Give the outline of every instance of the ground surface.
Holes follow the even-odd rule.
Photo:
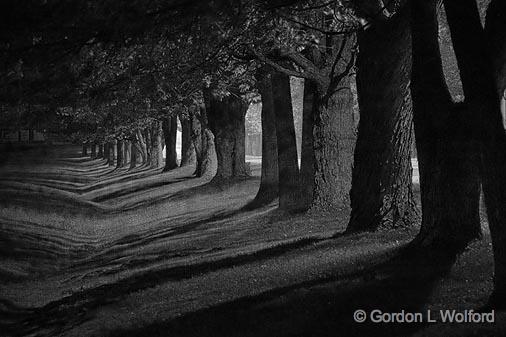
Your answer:
[[[323,215],[301,216],[281,214],[274,204],[250,212],[242,209],[254,197],[259,181],[259,158],[249,158],[254,177],[219,187],[208,185],[208,178],[194,178],[192,166],[165,173],[145,167],[132,170],[110,168],[102,161],[79,157],[78,148],[70,146],[54,146],[29,149],[4,157],[0,172],[0,335],[83,336],[465,336],[505,336],[501,313],[496,314],[497,324],[392,324],[354,323],[353,312],[357,309],[380,309],[386,312],[450,309],[475,309],[484,305],[491,290],[493,265],[489,235],[485,228],[483,240],[475,242],[452,264],[437,269],[431,259],[413,261],[405,257],[404,247],[417,232],[417,227],[357,235],[342,235],[347,223],[347,211]]]

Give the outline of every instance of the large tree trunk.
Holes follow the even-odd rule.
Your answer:
[[[492,237],[495,267],[494,280],[494,292],[491,297],[490,305],[503,309],[506,305],[506,180],[506,141],[505,124],[506,116],[501,116],[499,100],[506,101],[506,2],[499,0],[493,0],[488,8],[485,28],[486,32],[487,50],[491,54],[489,58],[482,59],[482,66],[486,67],[485,71],[494,73],[497,97],[490,97],[491,107],[483,133],[486,137],[482,148],[483,176],[483,189],[487,210],[489,225]],[[492,65],[492,69],[487,69],[487,65]]]
[[[207,93],[208,97],[206,100],[209,104],[206,108],[209,121],[209,127],[214,135],[214,140],[218,163],[217,171],[213,181],[219,183],[231,179],[249,176],[249,171],[246,166],[245,157],[245,116],[248,106],[247,102],[239,96],[239,93],[234,92],[228,96],[220,98],[211,93]]]
[[[275,124],[277,144],[278,162],[279,209],[288,210],[299,210],[301,206],[299,195],[299,174],[298,159],[295,134],[292,103],[291,99],[290,82],[289,76],[275,71],[271,76],[272,86],[273,103],[275,116]]]
[[[311,204],[313,196],[315,162],[313,146],[314,139],[313,134],[313,114],[316,110],[316,84],[306,79],[304,83],[303,104],[302,139],[301,144],[300,186],[301,190],[300,195],[302,204],[305,205],[305,208],[309,208]]]
[[[196,158],[194,146],[192,140],[191,130],[192,128],[190,119],[186,118],[184,119],[180,119],[181,123],[182,133],[181,156],[181,161],[180,165],[181,167],[195,164]]]
[[[328,96],[319,89],[316,104],[317,109],[314,114],[313,127],[314,142],[313,144],[315,165],[314,173],[313,194],[310,209],[318,211],[330,211],[349,207],[349,194],[351,187],[353,158],[356,135],[352,110],[353,104],[349,82],[349,77],[344,77],[340,84],[343,88]]]
[[[165,141],[166,151],[166,155],[164,171],[169,171],[174,169],[178,167],[177,160],[176,146],[177,128],[177,116],[173,116],[166,118],[163,122],[163,130]]]
[[[420,232],[414,243],[420,246],[451,253],[460,251],[473,239],[480,235],[479,202],[480,185],[477,148],[479,144],[470,137],[471,126],[466,127],[466,119],[470,118],[468,109],[460,107],[455,109],[445,82],[438,42],[437,0],[413,0],[412,5],[412,32],[413,58],[412,93],[415,130],[420,177],[420,183],[422,207],[422,224]]]
[[[500,109],[500,97],[504,89],[506,70],[506,3],[502,1],[492,1],[487,13],[486,28],[485,33],[481,25],[478,9],[475,0],[446,0],[445,5],[465,95],[466,104],[472,111],[468,121],[469,137],[476,139],[480,138],[482,142],[481,146],[482,184],[488,219],[492,239],[495,265],[494,286],[494,292],[491,297],[490,304],[495,307],[502,308],[506,307],[506,152],[506,136]]]
[[[214,136],[211,131],[207,127],[207,115],[205,105],[203,104],[198,108],[199,112],[197,117],[197,112],[191,115],[192,135],[191,135],[193,144],[195,149],[196,159],[196,168],[194,174],[198,177],[213,177],[217,169],[217,161],[214,142]]]
[[[163,151],[162,144],[163,140],[162,139],[163,135],[162,122],[158,121],[154,123],[151,129],[150,136],[150,143],[151,147],[150,156],[150,166],[154,168],[162,167],[163,163]]]
[[[359,50],[357,80],[357,87],[360,115],[357,144],[355,150],[351,194],[351,217],[347,231],[374,230],[380,227],[390,228],[400,226],[408,226],[412,224],[412,217],[416,212],[412,189],[411,144],[413,140],[411,96],[409,90],[411,71],[411,40],[409,6],[405,6],[396,16],[388,21],[378,22],[372,27],[359,34]]]
[[[255,198],[250,206],[257,207],[265,205],[276,199],[278,195],[279,174],[278,173],[278,151],[276,133],[276,121],[274,111],[274,106],[271,77],[269,73],[263,71],[257,75],[257,86],[261,96],[262,106],[261,116],[262,138],[262,161],[260,186]]]

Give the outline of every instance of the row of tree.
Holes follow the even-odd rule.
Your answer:
[[[415,138],[420,174],[422,225],[416,244],[423,248],[458,252],[480,234],[479,202],[482,189],[494,244],[496,297],[506,298],[506,141],[499,104],[505,85],[506,11],[503,0],[491,0],[484,25],[479,16],[489,1],[443,0],[465,100],[455,104],[447,85],[439,43],[441,0],[361,1],[211,1],[203,3],[191,1],[170,1],[132,2],[118,6],[115,2],[67,4],[56,0],[49,3],[36,1],[19,24],[9,16],[3,38],[2,100],[6,106],[45,104],[55,111],[69,111],[68,131],[92,146],[92,155],[98,153],[122,166],[126,161],[160,167],[163,142],[167,148],[166,171],[175,168],[175,137],[178,117],[182,124],[184,163],[196,162],[196,175],[213,174],[213,184],[249,175],[245,159],[245,115],[251,101],[262,100],[262,176],[259,190],[251,206],[261,206],[278,198],[280,208],[288,211],[329,212],[351,206],[350,232],[411,225],[417,213],[412,193],[411,145]],[[293,76],[304,79],[301,154],[297,153],[290,80]],[[354,106],[355,84],[361,114],[357,133]],[[47,13],[48,19],[41,20],[38,13]],[[65,29],[54,29],[53,20]]]

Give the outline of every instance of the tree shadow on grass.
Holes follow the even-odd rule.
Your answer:
[[[160,322],[141,328],[130,330],[118,330],[109,332],[109,336],[298,336],[407,336],[424,327],[426,323],[373,323],[368,319],[363,323],[358,323],[353,320],[355,310],[361,309],[368,313],[375,309],[384,312],[424,312],[424,306],[436,282],[448,273],[457,256],[448,254],[435,254],[431,256],[416,254],[410,249],[405,249],[387,262],[341,280],[336,273],[327,277],[282,288],[278,288],[256,296],[243,298],[206,309],[201,310],[167,322]]]

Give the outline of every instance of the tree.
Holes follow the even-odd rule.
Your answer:
[[[260,94],[262,107],[261,112],[262,148],[262,161],[260,186],[254,200],[249,206],[251,208],[263,206],[273,201],[278,197],[280,171],[278,165],[278,150],[277,141],[276,122],[271,75],[267,68],[260,68],[256,75],[257,87]]]
[[[213,180],[218,183],[233,178],[247,177],[249,174],[245,161],[245,116],[248,106],[248,104],[238,90],[232,89],[228,95],[221,97],[209,90],[205,92],[206,109],[209,122],[209,127],[214,135],[214,141],[216,149],[218,164],[217,172]]]
[[[173,117],[168,117],[163,120],[163,131],[165,140],[166,150],[166,155],[164,171],[169,171],[178,167],[177,160],[176,146],[177,126],[177,116],[171,116]]]
[[[351,218],[347,231],[366,230],[374,230],[380,227],[410,226],[416,213],[412,190],[411,145],[413,140],[411,96],[409,90],[411,74],[411,38],[409,6],[406,5],[390,19],[377,22],[358,34],[359,52],[357,64],[357,87],[360,115],[357,144],[355,149],[351,198]]]
[[[472,137],[472,128],[468,121],[472,120],[471,112],[464,106],[454,105],[445,82],[438,42],[437,1],[416,0],[412,2],[411,22],[412,26],[413,64],[411,89],[413,100],[414,123],[419,167],[422,210],[422,227],[414,244],[449,253],[461,251],[472,239],[480,236],[479,202],[480,192],[478,145],[477,139]]]

